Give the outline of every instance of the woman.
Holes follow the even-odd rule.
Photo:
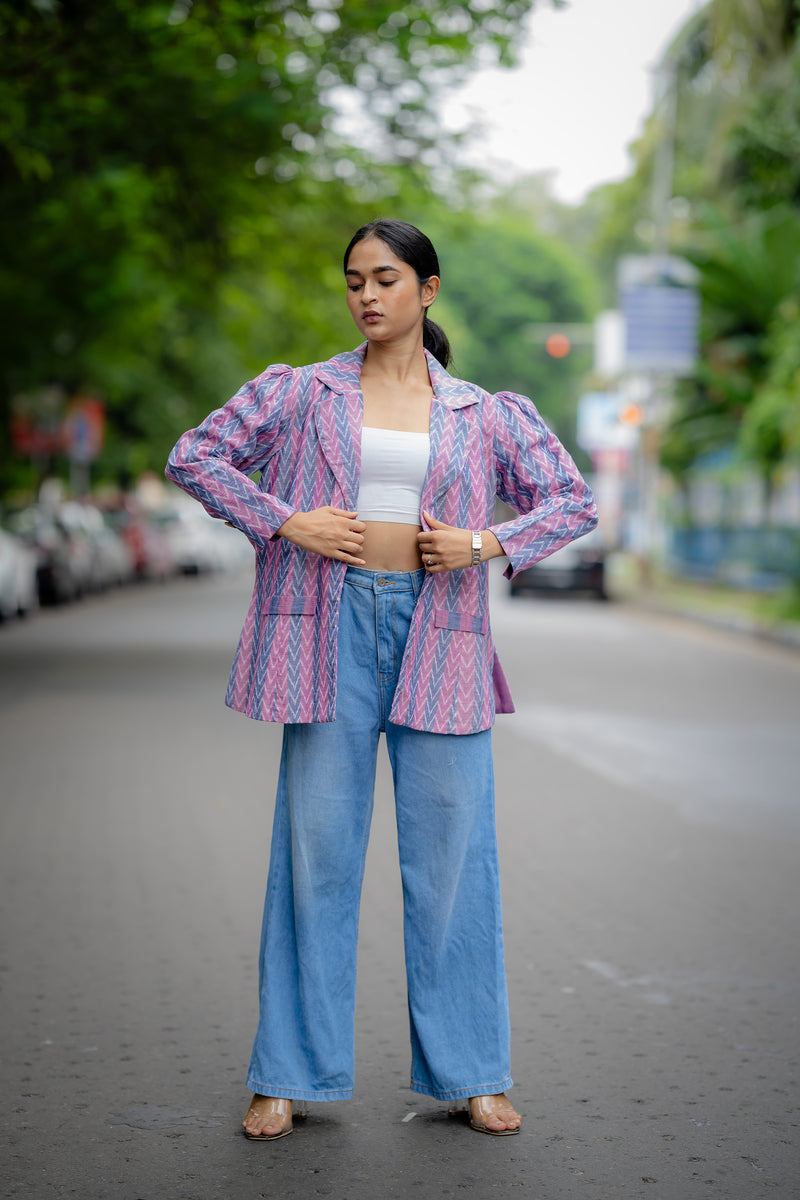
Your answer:
[[[166,474],[217,516],[244,532],[256,548],[256,583],[229,683],[227,703],[254,718],[285,723],[260,955],[260,1017],[248,1078],[254,1097],[242,1126],[247,1137],[270,1140],[292,1132],[292,1102],[344,1099],[353,1094],[353,1026],[358,913],[379,734],[383,730],[393,770],[404,903],[404,928],[414,1090],[448,1101],[468,1100],[471,1127],[495,1135],[517,1134],[521,1118],[509,1102],[509,1030],[498,875],[490,737],[495,711],[514,711],[488,628],[486,561],[506,555],[508,577],[595,526],[593,499],[571,460],[527,399],[507,393],[494,397],[447,374],[448,340],[427,315],[440,285],[437,255],[424,233],[399,220],[378,220],[356,231],[344,257],[348,307],[365,341],[358,349],[301,369],[273,365],[181,440],[171,454]],[[521,515],[492,525],[496,495]]]

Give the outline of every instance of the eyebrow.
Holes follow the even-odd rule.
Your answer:
[[[376,267],[372,272],[374,274],[390,271],[399,272],[399,269],[389,265]],[[361,272],[354,269],[349,269],[345,271],[345,275],[362,275]]]

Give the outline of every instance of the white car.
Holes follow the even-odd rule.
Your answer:
[[[36,553],[18,538],[0,528],[0,619],[4,620],[34,611],[38,606],[37,557]]]

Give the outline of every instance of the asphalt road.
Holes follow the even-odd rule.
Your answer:
[[[517,1104],[526,1120],[517,1138],[487,1138],[446,1117],[446,1106],[409,1092],[399,887],[386,765],[380,773],[363,909],[359,991],[357,1099],[312,1107],[308,1123],[277,1144],[248,1143],[237,1131],[248,1097],[242,1083],[256,1015],[255,965],[280,731],[228,712],[221,699],[247,596],[248,580],[216,578],[134,589],[0,628],[0,897],[2,901],[2,1196],[137,1200],[380,1199],[474,1196],[572,1200],[797,1197],[800,1192],[797,1083],[800,796],[800,656],[681,623],[591,602],[508,601],[498,581],[493,626],[520,711],[496,723],[495,748]]]

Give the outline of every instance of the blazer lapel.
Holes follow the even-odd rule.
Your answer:
[[[450,376],[437,361],[428,355],[431,378],[434,388],[434,400],[431,408],[430,431],[431,446],[428,473],[423,489],[422,507],[431,511],[439,498],[451,487],[464,468],[468,450],[468,440],[473,424],[468,412],[462,411],[477,403],[478,397],[472,389]]]
[[[314,408],[314,420],[323,453],[340,487],[347,507],[354,509],[357,503],[361,468],[361,437],[363,421],[363,399],[360,387],[360,375],[367,343],[353,351],[341,354],[321,364],[316,373],[319,380],[325,385]],[[461,411],[478,402],[477,390],[453,377],[426,351],[434,394],[430,422],[430,453],[427,476],[423,487],[422,508],[433,509],[437,499],[450,488],[463,469],[468,451],[468,440],[473,424],[467,412]]]
[[[355,351],[339,355],[320,366],[317,376],[326,385],[314,409],[314,419],[322,450],[342,492],[344,505],[352,511],[356,506],[359,488],[361,457],[361,436],[363,420],[363,401],[360,389],[360,374],[363,361],[363,347]]]

